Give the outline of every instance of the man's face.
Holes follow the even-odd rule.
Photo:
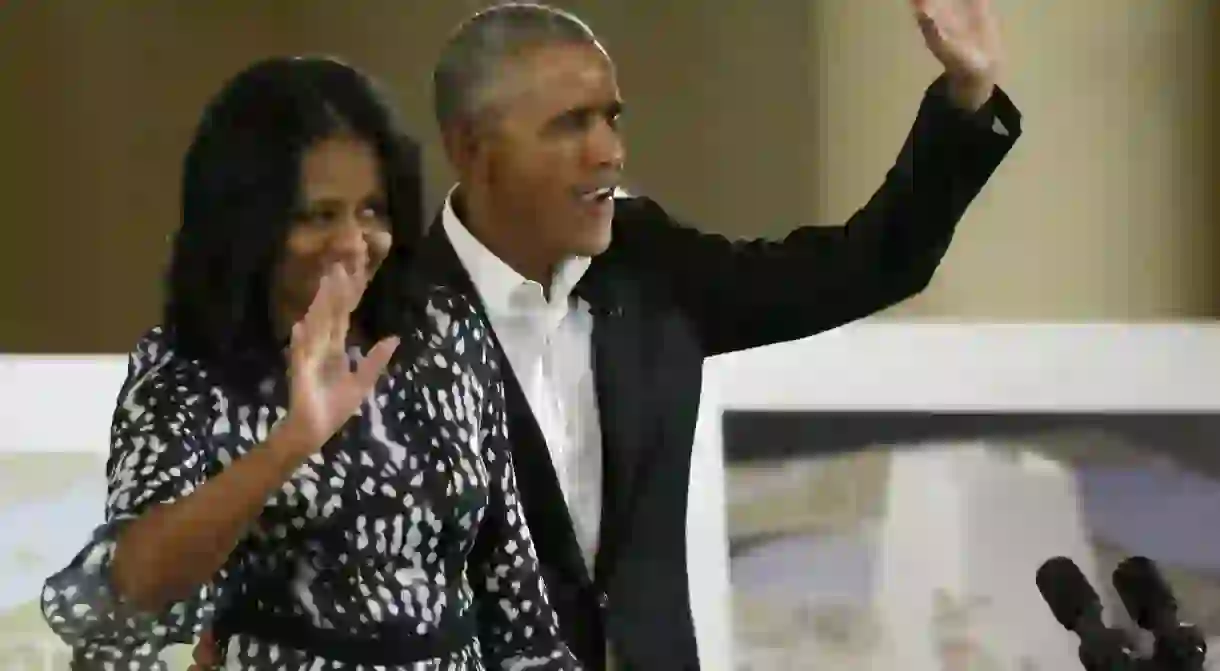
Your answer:
[[[506,62],[500,81],[492,89],[492,111],[485,128],[478,132],[468,177],[479,181],[489,206],[495,211],[498,224],[513,227],[512,235],[522,236],[522,243],[534,248],[538,256],[556,263],[571,256],[594,256],[606,250],[610,242],[614,187],[619,183],[625,154],[618,126],[621,102],[613,64],[603,50],[593,44],[552,44],[532,48]]]

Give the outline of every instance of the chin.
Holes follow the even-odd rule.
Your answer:
[[[603,229],[576,242],[573,246],[572,255],[577,256],[595,257],[605,252],[609,247],[612,241],[612,227],[607,223]]]

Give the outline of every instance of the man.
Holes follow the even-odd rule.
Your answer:
[[[688,591],[685,538],[687,488],[703,361],[708,356],[806,337],[877,312],[920,292],[930,281],[962,215],[1020,135],[1020,114],[995,84],[999,53],[997,24],[987,0],[911,0],[925,43],[946,71],[928,90],[898,161],[872,199],[842,229],[800,228],[779,242],[734,242],[680,225],[654,202],[617,193],[625,154],[618,127],[621,104],[613,63],[589,28],[568,13],[538,5],[505,4],[479,13],[458,28],[445,48],[434,75],[435,110],[448,154],[460,178],[418,257],[433,280],[457,286],[479,300],[507,357],[510,430],[526,514],[565,637],[589,669],[641,671],[699,668]]]

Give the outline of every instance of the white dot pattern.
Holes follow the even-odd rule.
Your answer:
[[[69,566],[47,580],[41,600],[44,619],[90,669],[165,670],[157,656],[168,644],[192,642],[231,599],[257,599],[259,609],[308,618],[313,626],[359,636],[372,634],[387,623],[427,635],[450,617],[474,610],[478,637],[446,657],[401,667],[361,666],[237,633],[227,641],[227,669],[385,671],[574,670],[579,666],[561,640],[517,492],[508,445],[500,358],[481,316],[463,297],[435,288],[428,304],[429,325],[404,338],[396,359],[360,411],[324,449],[309,460],[270,498],[254,529],[218,573],[193,596],[156,613],[135,613],[110,591],[108,575],[117,529],[152,506],[184,497],[264,439],[272,425],[285,414],[283,378],[268,381],[258,402],[238,403],[196,363],[173,355],[160,328],[150,331],[130,356],[129,372],[113,419],[105,522]],[[280,581],[279,598],[267,603],[265,589],[253,597],[251,585]]]

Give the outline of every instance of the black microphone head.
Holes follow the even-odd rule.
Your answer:
[[[1170,620],[1176,620],[1178,604],[1168,584],[1153,561],[1145,557],[1135,556],[1127,559],[1120,563],[1113,573],[1112,582],[1131,618],[1140,627],[1147,630],[1152,630]]]
[[[1100,620],[1101,605],[1099,597],[1075,563],[1067,557],[1055,557],[1043,563],[1036,573],[1036,585],[1058,622],[1068,630],[1075,631],[1084,618],[1094,616]]]

